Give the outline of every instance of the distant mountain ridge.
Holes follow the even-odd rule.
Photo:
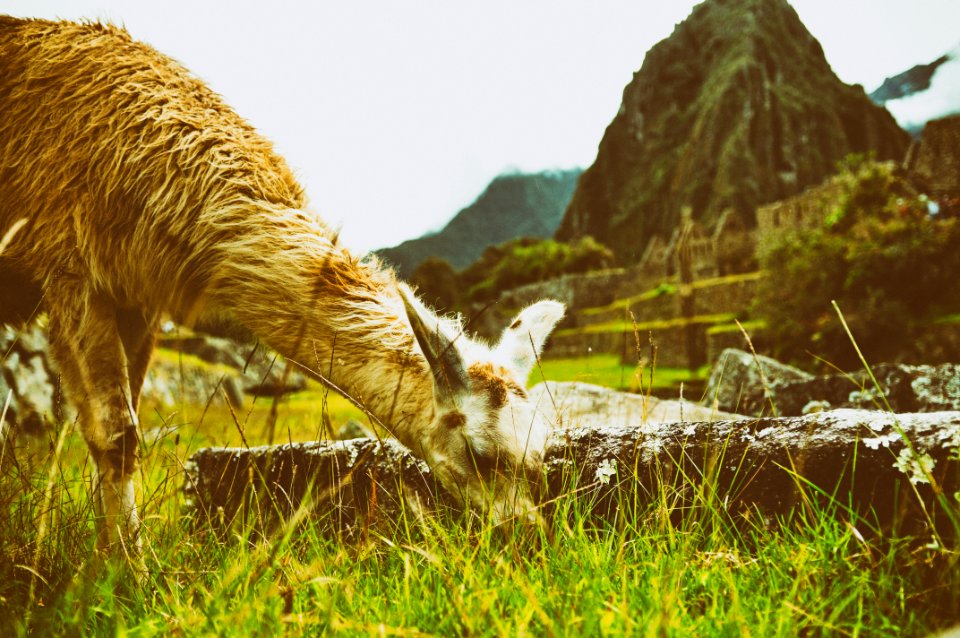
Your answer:
[[[951,59],[949,55],[944,55],[929,64],[918,64],[906,71],[885,79],[881,86],[868,95],[875,102],[882,105],[891,100],[899,99],[930,88],[932,78],[939,67]]]
[[[578,169],[549,171],[532,174],[506,174],[496,177],[472,204],[458,212],[441,231],[375,251],[395,268],[402,277],[409,278],[420,263],[430,256],[444,258],[456,269],[463,269],[478,259],[486,248],[520,237],[547,238],[553,236],[561,220],[582,171]]]
[[[957,47],[928,64],[919,64],[901,73],[887,78],[869,97],[875,102],[884,105],[905,129],[918,136],[926,123],[933,120],[960,113],[960,44]]]
[[[853,152],[872,152],[880,159],[902,159],[910,139],[887,111],[871,102],[860,87],[846,85],[835,76],[818,41],[811,35],[787,0],[708,0],[696,6],[670,36],[653,47],[625,89],[619,110],[604,134],[595,163],[584,172],[556,236],[565,242],[589,234],[614,250],[620,263],[637,263],[653,236],[668,238],[679,223],[682,211],[689,206],[693,219],[712,229],[726,210],[732,209],[746,227],[754,225],[756,206],[794,195],[834,173],[838,160]]]

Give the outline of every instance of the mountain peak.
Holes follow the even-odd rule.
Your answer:
[[[786,0],[708,0],[696,6],[686,20],[676,26],[672,34],[651,49],[623,94],[621,106],[601,141],[596,162],[583,174],[557,235],[562,240],[589,234],[613,248],[622,262],[636,262],[653,235],[669,236],[687,206],[695,218],[711,227],[725,210],[732,208],[751,226],[756,206],[792,195],[832,174],[837,161],[851,152],[874,152],[881,158],[903,157],[909,139],[885,110],[872,104],[861,88],[845,85],[834,75],[821,47]]]

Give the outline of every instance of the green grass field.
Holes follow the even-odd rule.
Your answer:
[[[540,370],[534,370],[529,382],[531,386],[546,379],[554,381],[575,381],[594,384],[634,392],[645,392],[649,389],[658,390],[670,389],[679,391],[680,383],[702,383],[709,375],[709,366],[693,371],[681,368],[658,367],[652,371],[649,367],[630,366],[622,364],[619,356],[608,354],[597,354],[586,357],[545,359],[540,362]]]
[[[211,444],[263,444],[269,402],[261,400],[232,416],[224,407],[182,406],[176,410],[155,408],[143,415],[143,431],[174,425],[145,449],[139,497],[145,522],[145,576],[119,560],[105,560],[93,555],[94,530],[90,502],[90,468],[82,440],[69,427],[61,440],[38,441],[2,452],[0,479],[0,636],[254,636],[331,634],[349,636],[921,636],[960,617],[960,582],[956,546],[934,546],[929,540],[871,536],[866,525],[838,506],[835,512],[809,508],[781,526],[731,520],[723,505],[703,494],[695,507],[682,512],[666,491],[646,503],[623,503],[614,523],[596,523],[574,490],[555,504],[558,514],[536,535],[506,536],[483,520],[450,514],[418,523],[412,517],[358,540],[338,540],[312,522],[262,538],[242,527],[218,535],[183,510],[182,465],[196,448]],[[347,402],[314,388],[278,406],[277,440],[313,439],[325,418],[333,425],[359,415]],[[596,357],[586,361],[544,361],[544,376],[609,382],[618,374],[612,362]]]

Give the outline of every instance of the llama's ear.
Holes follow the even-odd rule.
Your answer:
[[[440,401],[449,401],[459,394],[465,392],[468,386],[468,378],[461,355],[453,342],[440,328],[440,320],[420,302],[405,285],[400,285],[399,291],[415,337],[429,365],[435,381],[436,399]]]
[[[523,310],[504,331],[496,348],[496,353],[505,360],[522,379],[526,379],[533,367],[547,338],[564,315],[565,307],[561,302],[546,300],[534,304]]]

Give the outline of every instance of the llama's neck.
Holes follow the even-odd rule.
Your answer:
[[[420,442],[433,416],[433,390],[431,377],[422,356],[414,354],[414,337],[390,272],[362,262],[334,242],[315,218],[298,211],[288,212],[293,218],[256,241],[248,236],[239,250],[227,250],[210,292],[215,305],[226,310],[277,351],[320,378],[331,383],[358,402],[404,444],[420,454]]]

